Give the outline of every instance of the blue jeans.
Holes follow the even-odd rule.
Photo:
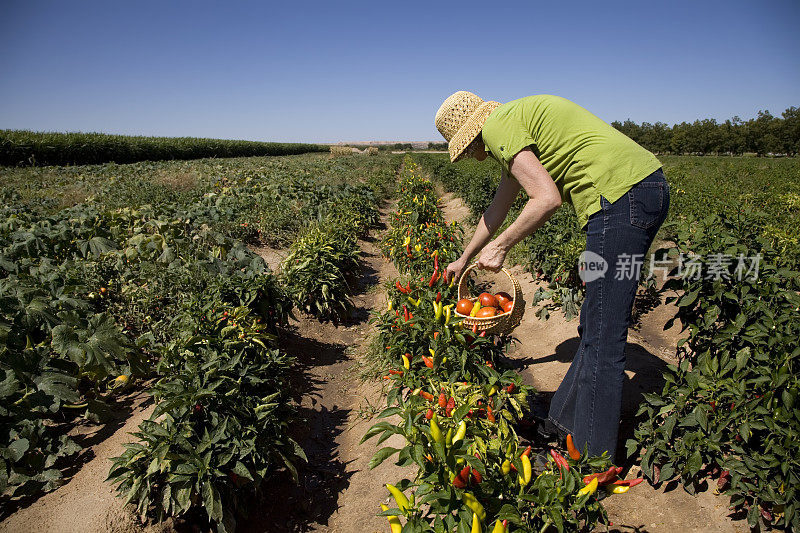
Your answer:
[[[581,450],[587,442],[590,455],[599,455],[606,450],[615,459],[620,420],[625,361],[625,349],[632,307],[639,282],[639,273],[635,268],[644,258],[667,214],[669,203],[669,187],[660,168],[612,204],[601,196],[601,211],[590,216],[587,226],[587,252],[598,254],[609,265],[605,275],[594,280],[587,278],[585,299],[581,308],[579,328],[580,345],[566,375],[552,399],[548,418],[563,432],[572,434],[576,446]]]

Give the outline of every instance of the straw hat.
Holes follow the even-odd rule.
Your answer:
[[[458,91],[447,98],[436,113],[435,122],[437,129],[449,143],[449,151],[451,162],[455,162],[470,154],[467,149],[480,133],[486,120],[494,109],[501,105],[498,101],[485,101],[473,93],[466,91]]]

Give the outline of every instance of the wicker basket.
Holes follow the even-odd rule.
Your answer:
[[[513,286],[513,302],[511,311],[492,317],[481,318],[466,316],[456,312],[456,315],[463,318],[463,324],[470,329],[477,325],[477,331],[486,331],[487,334],[498,334],[509,333],[520,324],[525,308],[525,304],[521,287],[518,281],[511,275],[509,271],[504,268],[501,270],[507,275]],[[458,285],[458,300],[466,298],[474,303],[479,298],[468,296],[467,284],[468,278],[468,274],[478,266],[474,263],[463,272]]]

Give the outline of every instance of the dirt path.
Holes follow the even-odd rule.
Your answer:
[[[17,533],[37,532],[60,533],[96,533],[100,532],[131,533],[145,531],[137,523],[134,517],[124,508],[122,500],[116,498],[114,487],[105,481],[111,465],[110,459],[121,454],[124,450],[123,444],[132,441],[130,433],[136,430],[139,424],[150,415],[154,407],[147,393],[141,392],[130,398],[127,408],[114,412],[114,419],[105,426],[98,428],[96,434],[84,435],[86,449],[82,453],[87,454],[78,463],[80,468],[66,484],[56,490],[41,497],[28,507],[21,509],[0,523],[0,532]],[[116,428],[110,436],[104,435],[112,428]],[[147,531],[160,531],[161,527]],[[89,447],[94,440],[99,442]]]
[[[291,384],[306,423],[295,436],[308,455],[309,462],[301,470],[301,485],[297,486],[287,479],[278,480],[267,493],[263,507],[255,512],[243,529],[248,532],[319,531],[347,532],[382,531],[387,528],[386,519],[374,516],[387,494],[383,484],[401,479],[403,471],[388,460],[374,470],[368,470],[368,462],[377,449],[374,439],[359,445],[361,438],[375,421],[374,417],[381,409],[383,400],[380,382],[360,379],[360,359],[366,349],[371,329],[368,320],[371,308],[386,305],[385,295],[380,283],[398,275],[393,265],[381,257],[377,244],[380,229],[372,231],[373,236],[360,242],[363,255],[361,276],[354,290],[356,310],[352,322],[344,325],[321,324],[312,318],[302,317],[291,323],[296,330],[282,347],[297,358],[296,380]],[[265,249],[259,251],[272,265],[279,254]],[[403,444],[401,437],[395,436],[380,445],[399,447]],[[382,221],[386,220],[390,207],[382,210]]]
[[[715,496],[710,490],[692,497],[681,488],[667,485],[656,489],[645,483],[625,495],[606,499],[604,503],[614,527],[610,531],[659,533],[690,532],[749,532],[744,520],[733,521],[728,517],[727,497]],[[536,387],[544,401],[549,401],[566,373],[579,343],[577,332],[578,320],[566,321],[561,313],[553,312],[547,321],[538,320],[529,304],[521,324],[513,334],[520,341],[512,345],[510,356],[515,362],[526,383]],[[674,363],[675,345],[680,333],[677,325],[664,333],[663,325],[672,314],[670,307],[662,305],[642,316],[640,325],[628,335],[626,378],[623,390],[623,408],[618,457],[625,457],[624,443],[633,434],[635,414],[643,393],[658,391],[663,386],[662,372],[668,363]],[[446,220],[464,224],[469,217],[469,210],[460,198],[440,191]],[[531,302],[536,289],[542,285],[520,266],[509,269],[520,282],[526,302]],[[638,477],[638,469],[634,465],[627,477]],[[470,238],[472,228],[465,227],[465,238]],[[503,277],[485,276],[503,282]]]

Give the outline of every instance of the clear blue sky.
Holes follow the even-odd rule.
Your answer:
[[[625,2],[372,2],[368,3],[284,1],[280,2],[62,1],[2,0],[0,8],[0,128],[292,141],[439,140],[432,118],[443,98],[462,88],[501,102],[532,94],[547,93],[568,97],[606,120],[661,121],[671,123],[702,118],[754,117],[760,108],[778,114],[791,105],[800,106],[800,2],[796,0]]]

